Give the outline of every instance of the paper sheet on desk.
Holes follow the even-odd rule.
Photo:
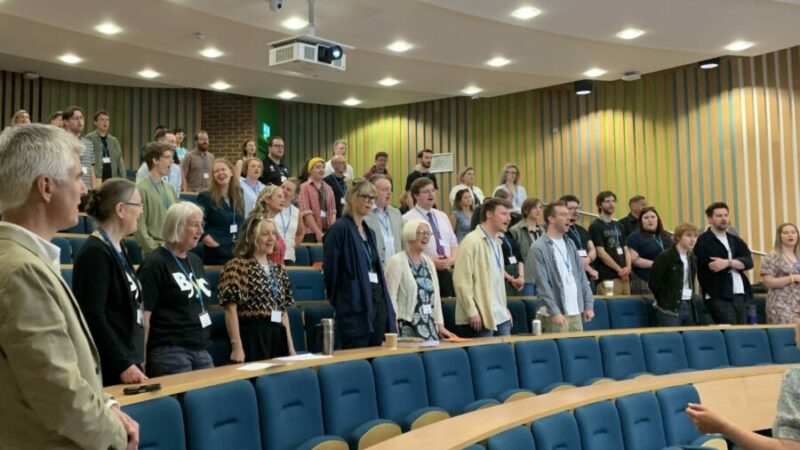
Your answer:
[[[298,361],[303,361],[319,359],[323,359],[332,358],[332,355],[328,355],[316,354],[306,353],[308,354],[302,354],[290,356],[274,358],[274,360],[281,361],[291,362]]]
[[[236,369],[240,371],[254,371],[263,370],[268,368],[277,366],[276,364],[264,363],[251,363],[242,366]]]

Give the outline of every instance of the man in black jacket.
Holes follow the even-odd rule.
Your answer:
[[[752,297],[752,290],[748,279],[743,272],[754,268],[751,252],[746,243],[739,237],[727,232],[729,224],[729,208],[724,202],[714,202],[705,210],[710,228],[699,236],[695,249],[698,265],[698,278],[708,310],[716,323],[741,324],[746,323],[746,304]]]

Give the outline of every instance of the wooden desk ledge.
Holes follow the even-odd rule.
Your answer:
[[[460,449],[498,434],[517,426],[526,424],[551,415],[601,401],[609,400],[632,394],[692,383],[697,390],[702,402],[739,424],[751,430],[769,429],[772,425],[783,373],[794,365],[769,365],[688,372],[601,384],[549,393],[479,410],[440,421],[380,443],[371,449],[380,450],[418,448],[433,449]]]

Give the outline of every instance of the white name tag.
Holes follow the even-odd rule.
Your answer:
[[[203,176],[204,179],[208,179],[210,178],[210,174],[208,173],[204,173]]]
[[[509,256],[508,260],[510,265],[517,264],[517,260],[515,256]]]
[[[343,196],[340,200],[340,204],[343,205],[345,205],[345,199]]]
[[[426,305],[422,305],[422,313],[426,315],[431,315],[432,313],[432,306],[428,304],[424,304]]]
[[[104,164],[109,164],[111,161],[110,157],[104,157],[103,156],[102,161]]]
[[[271,314],[271,322],[276,323],[281,323],[282,318],[282,314],[281,311],[272,311]]]
[[[143,313],[144,311],[140,308],[138,308],[137,311],[137,324],[141,326],[144,324],[144,318]]]
[[[583,258],[588,256],[587,251],[582,249],[577,251],[579,252],[578,253],[579,257]]]
[[[231,224],[230,227],[230,233],[233,234],[237,233],[238,231],[238,225],[236,224]]]
[[[690,288],[684,288],[682,291],[682,299],[685,300],[690,300],[692,297],[692,289]]]
[[[203,311],[199,316],[200,321],[202,328],[206,328],[210,326],[212,322],[211,321],[210,316],[207,311]]]
[[[81,170],[83,174],[83,175],[87,175],[88,171],[87,167],[82,167]]]
[[[378,274],[375,272],[370,271],[369,273],[369,277],[370,283],[375,283],[375,284],[379,283]]]
[[[281,183],[284,183],[287,179],[287,177],[285,176],[281,176]]]
[[[327,216],[327,212],[325,210],[321,210],[320,213],[320,217],[322,218],[326,218]]]
[[[617,254],[620,255],[620,256],[624,254],[623,249],[624,248],[617,248]]]

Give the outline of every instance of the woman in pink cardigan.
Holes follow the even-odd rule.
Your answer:
[[[307,232],[304,237],[302,242],[321,243],[325,232],[336,220],[336,210],[335,197],[333,191],[329,185],[323,181],[325,174],[325,161],[321,158],[315,157],[310,159],[304,168],[308,175],[308,179],[301,185],[298,203],[300,214],[303,218],[305,227]]]

